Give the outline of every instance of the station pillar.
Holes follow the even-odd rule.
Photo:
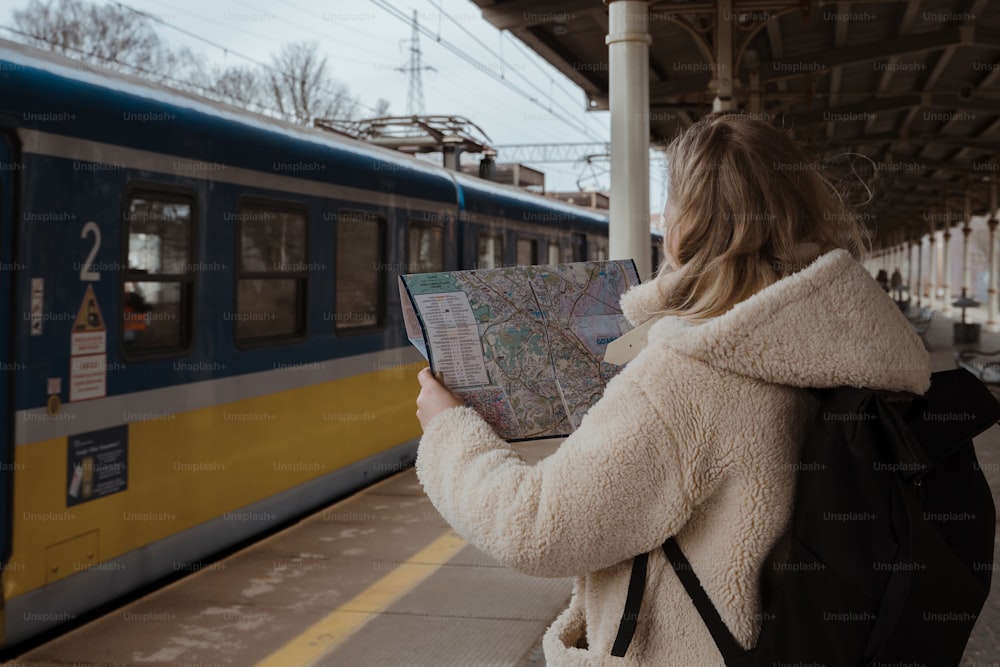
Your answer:
[[[944,230],[942,247],[943,251],[942,278],[942,309],[943,313],[946,317],[950,317],[952,313],[951,275],[952,271],[951,252],[951,224],[950,213]]]
[[[911,290],[911,294],[915,294],[916,298],[916,308],[922,308],[923,286],[923,238],[922,236],[917,239],[917,275],[916,290]]]
[[[996,248],[996,229],[999,221],[992,213],[988,223],[989,234],[988,247],[988,288],[987,292],[988,298],[988,318],[985,327],[987,331],[996,332],[1000,331],[1000,322],[998,322],[998,294]]]
[[[998,184],[995,171],[991,180],[989,221],[988,225],[989,232],[988,249],[988,265],[989,269],[988,282],[988,320],[986,324],[986,330],[993,332],[1000,332],[1000,318],[998,318],[998,311],[1000,307],[998,303],[998,268],[997,263],[996,230],[999,223],[997,218],[998,198]]]
[[[715,69],[713,78],[709,87],[714,90],[713,112],[733,111],[737,107],[734,98],[734,73],[733,28],[733,0],[716,0],[715,44]]]
[[[934,309],[937,303],[938,271],[938,260],[936,242],[936,230],[932,221],[929,239],[929,249],[928,253],[929,267],[929,289],[927,294],[928,302],[927,306]]]
[[[649,190],[649,48],[651,41],[649,30],[650,1],[646,0],[608,0],[609,18],[609,33],[606,38],[609,51],[609,103],[611,115],[611,184],[609,238],[609,255],[611,259],[634,259],[641,280],[645,281],[651,274]]]
[[[912,238],[906,240],[907,257],[906,264],[906,274],[905,283],[907,291],[907,300],[911,302],[913,291],[913,251],[915,243]]]
[[[972,298],[971,271],[970,252],[971,218],[972,216],[970,195],[967,189],[965,196],[965,206],[963,226],[961,230],[963,235],[962,258],[962,295]]]

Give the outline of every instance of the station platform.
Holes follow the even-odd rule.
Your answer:
[[[451,530],[424,495],[412,468],[375,484],[246,549],[215,563],[8,662],[8,667],[104,667],[130,665],[185,667],[334,665],[346,667],[504,667],[539,664],[541,634],[568,602],[573,579],[538,579],[507,569],[467,544]],[[518,446],[525,459],[534,462],[556,449],[559,439]]]
[[[542,667],[541,634],[569,601],[572,579],[535,579],[503,567],[453,534],[422,492],[413,470],[406,470],[357,493],[272,536],[9,661],[6,667],[118,667],[126,665],[187,667],[332,665],[349,667]],[[970,667],[1000,666],[1000,584],[995,584],[971,638],[962,665]],[[935,370],[955,368],[950,321],[937,315],[925,337]],[[994,426],[976,441],[980,462],[1000,505],[1000,427]],[[537,461],[555,450],[559,441],[518,444],[517,448],[528,461]],[[984,331],[980,349],[1000,350],[1000,335]]]

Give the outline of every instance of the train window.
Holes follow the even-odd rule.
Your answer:
[[[442,225],[423,222],[411,221],[409,231],[409,248],[407,272],[412,273],[439,272],[444,270],[444,229]]]
[[[538,262],[538,242],[533,239],[518,238],[516,247],[517,255],[516,261],[518,265],[536,265]]]
[[[498,232],[481,232],[478,237],[478,251],[477,268],[484,269],[501,267],[503,263],[503,236]]]
[[[549,241],[548,246],[548,264],[557,264],[561,262],[560,246],[558,242]]]
[[[308,276],[308,265],[306,259],[306,217],[303,211],[275,205],[250,203],[241,205],[237,217],[239,225],[239,259],[236,302],[236,339],[242,343],[301,336],[305,333],[306,292]]]
[[[337,217],[336,242],[336,263],[335,330],[340,332],[382,325],[384,318],[385,271],[378,268],[386,266],[386,222],[384,218],[368,212],[352,211],[341,211]]]
[[[121,316],[123,349],[126,356],[181,349],[189,344],[192,319],[192,290],[194,278],[192,255],[192,200],[186,197],[162,193],[143,193],[130,196],[124,209],[127,262],[124,277],[124,291]]]
[[[587,240],[585,234],[581,233],[573,233],[571,238],[572,254],[572,260],[570,261],[577,262],[585,261],[588,259],[587,244]]]
[[[598,261],[605,261],[608,257],[607,239],[594,237],[593,248],[593,255],[592,259]]]

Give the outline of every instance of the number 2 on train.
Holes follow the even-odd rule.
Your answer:
[[[99,251],[101,243],[101,233],[99,227],[95,221],[88,221],[83,227],[80,238],[85,239],[93,232],[94,238],[94,242],[90,252],[82,266],[80,272],[80,281],[99,281],[101,276],[100,272],[91,270],[95,258]]]

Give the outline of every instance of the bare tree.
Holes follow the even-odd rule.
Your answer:
[[[13,25],[29,42],[79,60],[103,67],[120,71],[140,74],[155,81],[187,81],[198,68],[198,61],[188,49],[172,50],[164,45],[149,18],[126,8],[111,4],[97,5],[79,0],[30,0],[26,8],[13,11]]]
[[[273,57],[271,69],[268,73],[268,81],[271,100],[282,114],[292,121],[304,124],[311,124],[314,118],[354,118],[359,102],[350,96],[346,87],[333,81],[329,75],[326,57],[319,54],[317,42],[295,42],[284,46],[280,52]]]
[[[260,69],[243,66],[231,66],[226,68],[216,68],[211,75],[212,80],[211,87],[215,94],[226,101],[245,108],[261,108],[266,106],[265,98],[268,85],[267,78]]]
[[[238,66],[206,68],[202,59],[186,48],[170,48],[156,32],[156,21],[148,15],[114,4],[98,5],[82,0],[30,0],[25,8],[13,12],[14,27],[26,42],[101,67],[140,76],[147,80],[195,92],[245,108],[269,111],[296,123],[311,124],[314,118],[355,118],[360,102],[350,95],[346,87],[331,78],[326,57],[321,55],[316,42],[299,42],[286,45],[274,56],[269,68]],[[386,115],[389,103],[380,98],[375,115]]]

